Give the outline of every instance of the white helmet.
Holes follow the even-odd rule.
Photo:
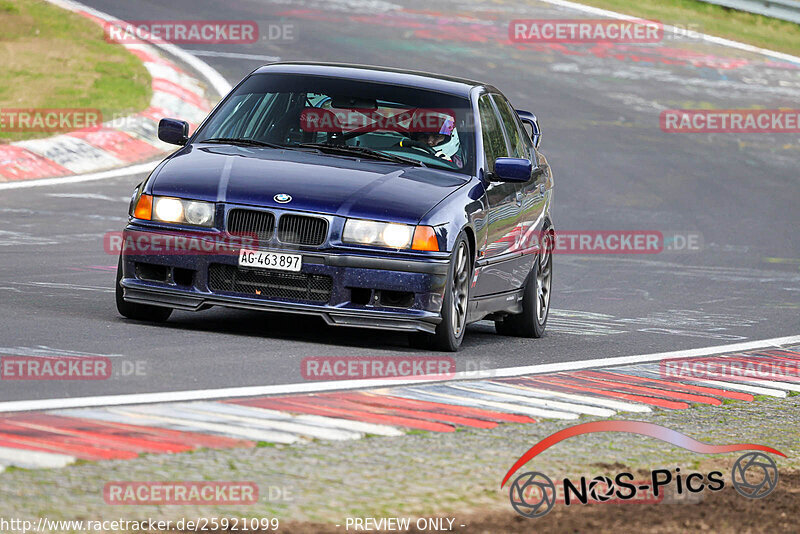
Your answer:
[[[445,141],[433,147],[438,157],[451,161],[452,161],[454,156],[460,151],[460,142],[457,130],[454,125],[451,132],[451,133]]]
[[[457,130],[455,126],[455,119],[451,115],[440,112],[423,112],[426,116],[425,129],[414,133],[425,135],[435,134],[444,138],[437,144],[431,147],[437,156],[448,161],[453,161],[458,165],[461,160],[457,157],[454,161],[453,157],[460,151],[460,142]],[[431,124],[431,116],[434,120],[434,125]]]

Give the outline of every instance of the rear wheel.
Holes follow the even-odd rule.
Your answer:
[[[125,302],[123,295],[123,289],[120,283],[122,278],[122,262],[121,255],[118,264],[116,280],[116,305],[119,313],[126,318],[135,320],[155,322],[165,322],[170,316],[173,310],[170,308]]]
[[[511,336],[539,338],[543,336],[549,312],[552,281],[552,246],[547,242],[539,254],[528,277],[524,288],[522,305],[523,309],[521,313],[504,317],[501,321],[496,321],[495,326],[497,333]]]
[[[462,232],[456,241],[451,258],[449,271],[442,304],[442,320],[437,326],[435,334],[427,334],[417,333],[411,335],[411,342],[413,346],[451,352],[458,351],[464,336],[466,325],[472,263],[470,251],[466,238]]]

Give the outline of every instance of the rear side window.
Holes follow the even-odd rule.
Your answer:
[[[492,97],[497,107],[506,132],[507,133],[511,152],[510,156],[518,158],[529,158],[529,152],[523,140],[523,135],[528,135],[519,129],[519,124],[514,112],[507,101],[502,97],[498,95],[493,95]]]
[[[482,134],[486,163],[487,161],[487,172],[493,172],[495,160],[499,157],[507,157],[507,148],[502,128],[488,95],[484,95],[480,97],[478,104],[481,123]]]

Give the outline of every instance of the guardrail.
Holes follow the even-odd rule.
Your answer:
[[[800,24],[800,1],[790,0],[699,0],[703,2],[714,4],[742,11],[753,13]]]

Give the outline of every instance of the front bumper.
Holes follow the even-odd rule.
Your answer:
[[[332,250],[300,249],[270,249],[270,251],[303,255],[303,262],[300,274],[319,277],[331,277],[330,292],[323,301],[262,295],[254,292],[214,289],[209,276],[211,265],[258,276],[264,270],[238,269],[238,251],[223,253],[149,252],[122,250],[122,287],[127,302],[167,307],[189,311],[198,311],[213,306],[317,315],[331,325],[384,329],[388,330],[433,332],[440,321],[441,305],[450,259],[444,254],[416,259],[400,255],[355,253]],[[174,238],[182,233],[128,226],[123,235],[123,244],[131,234]],[[385,295],[405,295],[401,302],[385,302]],[[164,273],[157,276],[143,275],[143,271]]]

